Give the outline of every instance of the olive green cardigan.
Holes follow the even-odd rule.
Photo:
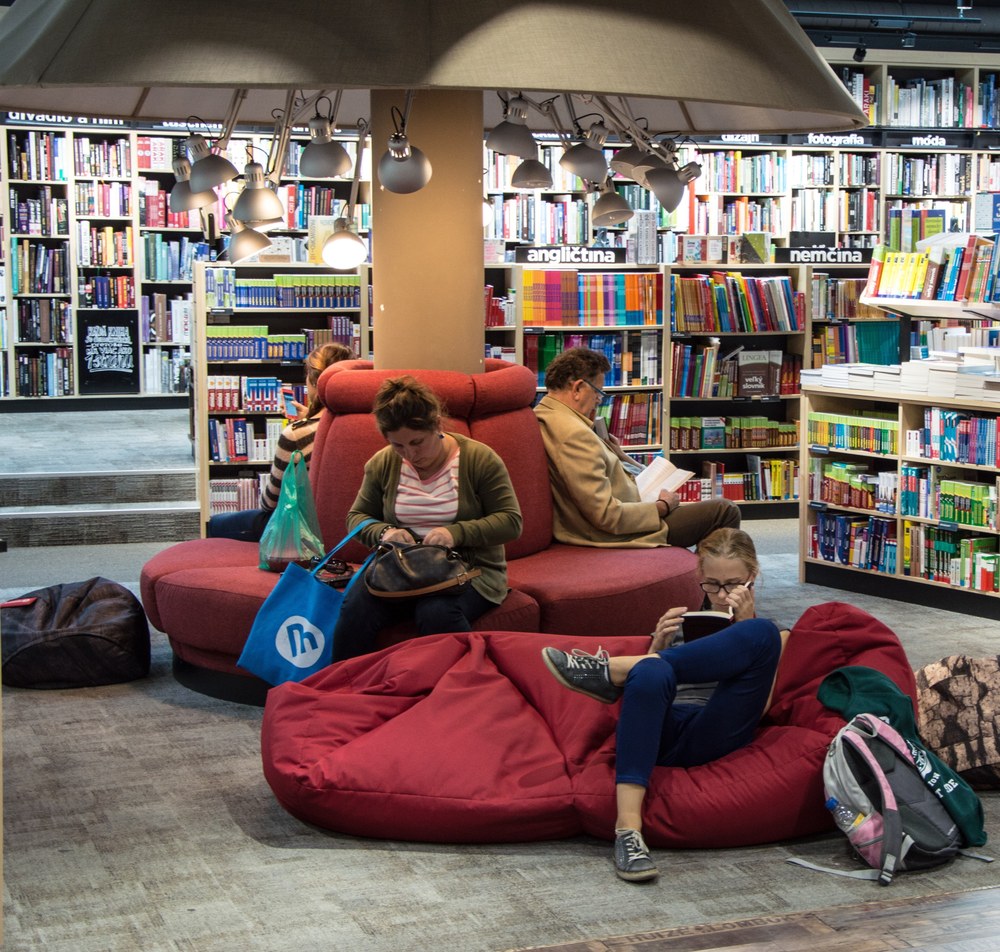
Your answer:
[[[469,582],[489,602],[501,604],[508,591],[504,544],[519,537],[522,526],[521,511],[505,464],[490,447],[462,435],[451,433],[459,447],[459,497],[456,523],[445,527],[455,540],[455,547],[467,563],[482,570],[482,574]],[[365,465],[363,482],[346,520],[349,532],[365,519],[375,519],[375,523],[361,530],[358,539],[370,547],[376,544],[381,533],[388,526],[397,526],[395,504],[401,469],[401,457],[389,445],[370,458]]]

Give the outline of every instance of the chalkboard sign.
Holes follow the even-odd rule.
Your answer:
[[[140,392],[138,313],[132,312],[117,314],[106,311],[77,312],[78,389],[81,395],[118,394],[135,394]]]

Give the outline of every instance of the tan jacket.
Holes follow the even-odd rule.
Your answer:
[[[594,432],[591,420],[547,394],[539,402],[534,411],[539,422],[547,456],[554,511],[553,534],[558,541],[569,544],[608,547],[654,547],[668,544],[666,524],[661,520],[655,503],[641,501],[634,479],[625,470],[616,456]]]

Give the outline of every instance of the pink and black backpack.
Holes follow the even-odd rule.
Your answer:
[[[941,865],[963,851],[961,834],[955,822],[924,778],[918,758],[920,754],[892,727],[882,719],[870,714],[859,714],[843,727],[830,744],[824,765],[823,776],[826,796],[855,815],[853,825],[845,832],[853,849],[871,869],[851,871],[819,866],[800,859],[789,860],[799,865],[854,878],[877,880],[881,885],[888,885],[896,872],[923,869]]]

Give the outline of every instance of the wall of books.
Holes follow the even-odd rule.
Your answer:
[[[239,182],[218,189],[218,202],[202,211],[176,213],[169,210],[169,193],[175,182],[172,161],[189,129],[171,124],[156,129],[136,128],[124,122],[51,117],[43,125],[14,114],[6,116],[0,150],[3,226],[0,257],[0,398],[37,398],[187,395],[191,382],[190,338],[194,314],[192,283],[194,263],[216,259],[225,249],[219,234],[231,190],[240,188]],[[307,132],[291,142],[278,192],[286,217],[266,254],[277,260],[308,262],[347,205],[350,180],[307,181],[298,175],[298,162]],[[267,153],[271,130],[236,131],[225,151],[237,169]],[[362,201],[355,209],[359,230],[367,233],[370,207]],[[352,155],[355,144],[345,140],[345,146]]]

